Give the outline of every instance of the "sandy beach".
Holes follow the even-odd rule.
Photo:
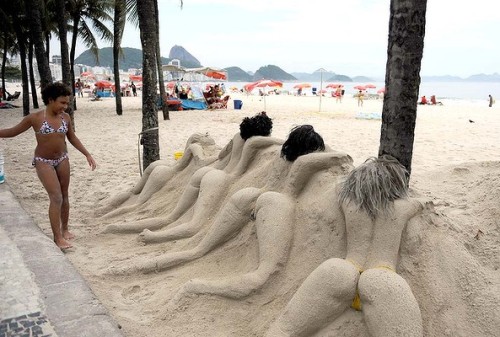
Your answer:
[[[97,296],[121,325],[126,336],[241,336],[262,336],[308,274],[329,257],[343,255],[334,229],[321,227],[320,211],[328,206],[329,176],[324,175],[314,180],[296,202],[305,215],[297,216],[302,226],[296,226],[290,255],[280,274],[275,276],[259,291],[237,300],[215,295],[182,294],[179,289],[192,278],[215,279],[244,272],[255,268],[258,257],[255,230],[251,224],[219,247],[201,258],[159,273],[122,275],[112,272],[114,266],[132,264],[191,247],[201,240],[201,235],[159,244],[144,245],[135,233],[125,234],[102,233],[109,224],[131,223],[154,216],[163,216],[172,210],[190,178],[197,168],[194,164],[178,174],[148,201],[130,211],[103,218],[95,211],[108,205],[111,198],[132,188],[140,179],[138,156],[138,135],[141,131],[141,97],[123,97],[123,116],[116,116],[113,98],[93,102],[87,97],[79,99],[75,119],[77,135],[96,160],[99,168],[91,172],[84,157],[69,145],[71,166],[70,203],[70,228],[76,236],[74,247],[67,256],[88,282]],[[430,206],[412,222],[414,236],[408,235],[403,239],[398,272],[409,284],[418,302],[422,314],[425,336],[496,336],[500,326],[500,203],[500,107],[444,100],[444,106],[418,106],[410,188],[413,196],[430,200]],[[207,133],[216,143],[205,152],[206,157],[216,156],[238,131],[241,120],[264,110],[273,120],[272,136],[284,140],[294,125],[312,124],[331,149],[345,153],[352,157],[354,167],[378,153],[381,119],[356,118],[356,115],[371,116],[382,111],[382,100],[366,100],[363,107],[358,107],[356,99],[346,96],[341,104],[329,97],[320,98],[273,95],[264,98],[235,93],[230,98],[244,101],[242,110],[234,110],[232,99],[227,110],[201,111],[170,111],[170,121],[164,121],[159,113],[160,156],[167,167],[175,167],[174,151],[184,151],[188,138],[195,133]],[[0,139],[0,150],[4,153],[6,181],[23,206],[47,235],[51,235],[47,214],[48,198],[31,165],[35,139],[31,130],[13,139]],[[349,310],[314,336],[368,336],[361,313]],[[259,180],[270,155],[267,151],[252,170],[253,177],[236,180],[229,188],[230,192]],[[22,108],[0,110],[0,128],[12,126],[22,118]]]

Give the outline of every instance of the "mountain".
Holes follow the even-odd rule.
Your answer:
[[[261,67],[255,72],[255,73],[252,79],[254,81],[265,79],[275,80],[282,81],[290,81],[297,80],[297,78],[291,75],[280,68],[274,65],[269,65]]]
[[[82,64],[93,67],[94,66],[113,67],[113,52],[111,47],[106,47],[98,50],[98,56],[99,62],[97,62],[95,57],[90,50],[88,50],[79,55],[75,60],[75,64]],[[142,69],[142,49],[123,47],[122,50],[123,57],[120,57],[119,62],[119,68],[126,70],[131,68]],[[177,46],[171,48],[170,54],[178,57],[173,57],[180,60],[183,67],[193,68],[202,66],[199,61],[181,47]],[[169,57],[169,58],[162,57],[161,60],[162,64],[168,64],[173,58]]]
[[[249,74],[240,68],[238,67],[229,67],[223,69],[228,72],[227,73],[228,81],[235,82],[251,82],[252,80],[252,75]]]
[[[182,66],[190,68],[201,67],[201,64],[198,59],[191,54],[184,48],[181,46],[174,45],[171,49],[169,54],[169,58],[172,59],[177,59],[181,61]]]
[[[500,76],[498,73],[494,73],[490,75],[482,74],[473,75],[465,79],[468,81],[481,82],[500,82]]]

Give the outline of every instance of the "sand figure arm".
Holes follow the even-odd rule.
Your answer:
[[[247,140],[243,148],[241,157],[233,173],[236,176],[240,176],[246,172],[248,168],[256,157],[259,151],[274,145],[283,145],[283,140],[271,137],[263,136],[254,136]]]
[[[250,221],[250,215],[255,206],[255,201],[261,193],[260,189],[252,188],[245,188],[235,193],[225,205],[217,214],[212,225],[206,234],[197,246],[189,250],[169,253],[137,267],[143,272],[152,272],[164,270],[196,259],[201,257],[228,240]]]
[[[258,241],[259,251],[259,263],[257,269],[242,275],[227,278],[220,280],[207,280],[197,279],[189,281],[184,287],[184,291],[195,293],[213,294],[226,297],[235,298],[242,298],[247,296],[259,289],[268,281],[270,277],[278,271],[280,267],[284,265],[287,259],[293,236],[293,221],[295,214],[294,210],[295,206],[294,200],[278,192],[266,192],[257,199],[254,213],[256,225],[256,233]]]
[[[352,162],[352,158],[346,154],[339,152],[331,151],[333,152],[316,152],[301,156],[295,160],[290,170],[284,192],[293,197],[298,196],[314,174],[320,171],[328,169],[334,166],[340,167],[344,171],[350,169]]]

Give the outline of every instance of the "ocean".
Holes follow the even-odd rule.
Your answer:
[[[488,95],[490,94],[496,99],[500,98],[500,82],[421,82],[420,86],[419,97],[424,95],[429,98],[432,95],[436,95],[437,100],[464,100],[476,102],[482,104],[488,101]],[[354,95],[357,91],[354,86],[367,84],[366,83],[350,82],[334,82],[343,84],[347,95]],[[304,82],[297,81],[295,82],[284,82],[282,89],[294,92],[293,85]],[[234,86],[241,89],[247,82],[226,82],[225,85],[227,89]],[[369,82],[377,87],[374,89],[368,89],[368,93],[375,93],[386,84],[382,82]],[[321,86],[321,82],[306,82],[319,89]],[[302,90],[306,94],[311,92],[311,88]],[[325,88],[329,82],[323,82],[323,88]]]

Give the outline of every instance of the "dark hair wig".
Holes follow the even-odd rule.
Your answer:
[[[287,139],[283,145],[281,151],[281,157],[283,157],[288,161],[295,161],[299,156],[314,152],[318,150],[323,151],[325,150],[325,145],[322,137],[314,130],[313,126],[309,125],[302,125],[293,128],[290,133]]]
[[[65,84],[61,82],[55,82],[50,84],[49,84],[43,89],[41,93],[42,95],[42,99],[45,105],[49,104],[49,99],[55,100],[59,97],[63,96],[70,96],[72,92],[70,88]]]
[[[271,119],[267,116],[266,112],[262,111],[262,112],[250,118],[249,117],[245,117],[240,124],[240,135],[242,139],[246,140],[254,136],[269,136],[271,133],[273,123]]]
[[[340,186],[339,197],[340,203],[351,202],[357,205],[358,209],[364,211],[373,219],[379,214],[389,210],[394,200],[408,198],[408,181],[409,177],[408,172],[404,166],[399,161],[393,157],[388,155],[383,155],[378,158],[369,158],[367,161],[350,172]]]

